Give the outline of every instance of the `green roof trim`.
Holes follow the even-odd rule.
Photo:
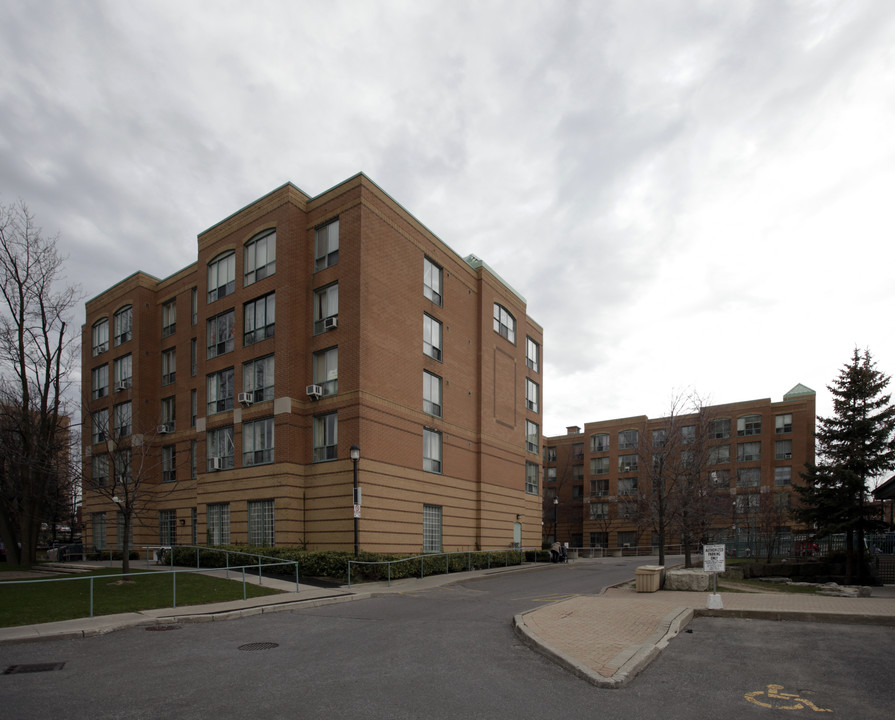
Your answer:
[[[798,384],[784,395],[784,400],[788,400],[803,396],[816,395],[815,391],[808,387],[802,384]]]
[[[472,254],[471,254],[464,258],[464,260],[470,267],[477,271],[484,268],[496,278],[522,302],[527,305],[527,302],[523,295],[520,293],[508,283],[486,263],[480,258]]]

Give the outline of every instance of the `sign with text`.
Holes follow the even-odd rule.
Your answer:
[[[704,571],[709,572],[717,572],[715,573],[725,572],[725,545],[722,544],[718,545],[705,545],[703,549],[703,557]]]

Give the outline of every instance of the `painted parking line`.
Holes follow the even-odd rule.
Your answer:
[[[765,690],[746,693],[744,697],[747,701],[762,707],[781,710],[797,710],[806,709],[817,712],[833,712],[832,709],[820,708],[811,701],[796,694],[781,692],[784,686],[776,684],[769,684]]]

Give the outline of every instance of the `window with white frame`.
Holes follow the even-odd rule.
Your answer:
[[[423,469],[428,472],[442,473],[442,437],[440,432],[434,429],[423,428]]]
[[[761,444],[760,440],[755,442],[746,442],[737,444],[737,462],[744,462],[759,461],[761,453]]]
[[[103,454],[93,455],[91,461],[91,475],[93,487],[102,488],[107,486],[109,481],[109,459],[107,454]]]
[[[273,292],[249,302],[244,305],[244,346],[246,346],[274,337],[275,329],[275,294]]]
[[[133,317],[132,306],[126,306],[117,311],[113,316],[114,330],[113,340],[115,347],[123,343],[132,339],[132,327]]]
[[[106,516],[105,512],[91,513],[92,534],[93,544],[96,550],[106,550]]]
[[[98,399],[104,397],[108,394],[109,371],[108,364],[104,364],[91,370],[92,388],[92,399]]]
[[[737,488],[746,488],[759,487],[761,480],[761,473],[760,468],[747,468],[745,469],[739,469],[737,473]]]
[[[233,409],[234,405],[234,371],[232,367],[207,375],[207,414],[213,414]]]
[[[423,505],[423,551],[426,553],[438,553],[442,552],[442,506]]]
[[[526,361],[528,368],[535,372],[539,372],[540,358],[540,345],[530,337],[526,337]]]
[[[328,461],[337,459],[338,435],[338,425],[336,412],[314,417],[313,424],[313,458],[314,462]]]
[[[779,440],[775,442],[775,460],[787,460],[792,458],[792,440]]]
[[[122,438],[130,435],[132,431],[132,405],[130,401],[118,404],[113,407],[113,415],[115,434],[115,438]]]
[[[161,400],[161,422],[165,432],[170,433],[176,430],[176,396],[169,396]]]
[[[423,406],[424,412],[438,417],[442,417],[442,379],[438,376],[423,370]]]
[[[337,218],[315,229],[315,271],[319,271],[332,266],[338,263],[339,255],[339,220]]]
[[[440,306],[442,305],[442,276],[443,272],[441,267],[428,258],[424,258],[424,296],[434,303]]]
[[[216,258],[208,264],[207,302],[211,303],[233,293],[235,289],[235,252],[231,251]]]
[[[730,444],[723,444],[725,445],[711,446],[708,450],[708,462],[710,465],[715,464],[722,464],[730,462]]]
[[[92,356],[96,356],[108,350],[109,344],[109,323],[107,318],[103,318],[94,323],[92,327]]]
[[[244,248],[244,285],[247,286],[274,274],[276,267],[276,231],[272,229],[263,231],[247,242]]]
[[[162,351],[161,356],[162,379],[161,384],[163,386],[169,385],[174,383],[176,378],[176,348],[172,348]]]
[[[792,432],[792,414],[783,414],[775,416],[775,433],[778,434],[788,433]]]
[[[320,386],[324,396],[337,394],[338,390],[338,347],[333,347],[327,349],[315,352],[313,356],[313,383]]]
[[[526,448],[528,452],[539,453],[539,442],[540,438],[539,429],[539,425],[527,419],[525,424],[526,440]]]
[[[442,361],[442,323],[428,314],[424,314],[424,327],[423,331],[424,337],[423,348],[426,355],[438,361]]]
[[[601,452],[608,451],[610,446],[610,436],[606,433],[599,433],[591,436],[591,452]]]
[[[792,467],[790,466],[775,467],[775,477],[774,475],[775,486],[789,486],[792,482]]]
[[[516,322],[514,317],[508,310],[498,303],[494,303],[493,308],[493,327],[494,331],[515,345]]]
[[[207,458],[207,471],[230,469],[234,468],[234,438],[232,425],[208,430],[206,434]]]
[[[761,415],[755,414],[738,417],[737,424],[737,435],[742,436],[759,435],[761,432]]]
[[[207,544],[212,545],[230,545],[230,512],[229,503],[206,504],[207,528]]]
[[[632,429],[628,430],[618,432],[618,445],[619,449],[635,449],[638,447],[639,437],[639,431]]]
[[[251,501],[247,502],[248,520],[248,541],[251,546],[272,547],[275,539],[274,520],[274,503],[273,499]]]
[[[319,334],[326,331],[331,326],[338,314],[338,283],[334,283],[314,291],[314,334]]]
[[[163,482],[176,482],[176,449],[174,445],[168,445],[162,447],[161,457],[162,477]]]
[[[539,469],[537,464],[527,461],[526,464],[526,486],[525,484],[526,493],[536,495],[539,493],[538,480]]]
[[[130,388],[132,384],[132,354],[127,355],[117,358],[113,362],[113,380],[116,391]]]
[[[108,409],[100,409],[93,413],[91,417],[91,425],[92,431],[91,438],[93,444],[104,442],[111,437],[109,425],[109,413]]]
[[[274,355],[268,355],[245,362],[243,368],[243,391],[249,393],[255,403],[274,399]]]
[[[590,463],[590,475],[604,475],[609,473],[610,469],[610,458],[606,456],[607,457],[591,458]]]
[[[207,320],[207,358],[212,359],[235,349],[234,336],[235,311],[231,309]]]
[[[620,455],[618,458],[618,472],[623,473],[634,472],[638,471],[638,455]]]
[[[526,378],[526,405],[527,409],[537,413],[539,412],[539,387],[535,382],[528,378]]]
[[[242,429],[243,447],[243,466],[248,466],[272,463],[274,459],[274,418],[270,417],[243,423]]]
[[[162,304],[162,337],[168,337],[176,332],[176,299],[173,299]]]
[[[720,418],[710,421],[709,437],[716,439],[725,439],[730,437],[731,433],[731,422],[730,418]]]
[[[159,510],[159,544],[163,546],[172,546],[176,545],[176,510]]]

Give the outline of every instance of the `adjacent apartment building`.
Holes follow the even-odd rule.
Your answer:
[[[541,446],[543,336],[541,327],[527,315],[525,299],[476,256],[461,258],[367,177],[360,174],[313,198],[287,183],[198,235],[197,262],[161,280],[138,271],[87,302],[82,346],[85,545],[101,548],[120,546],[122,522],[117,505],[94,488],[139,482],[143,501],[133,532],[133,545],[204,544],[292,545],[320,549],[352,549],[355,512],[353,448],[358,454],[360,547],[373,552],[410,552],[540,545],[541,538]]]
[[[806,463],[814,461],[815,392],[798,384],[779,403],[765,399],[704,407],[702,412],[655,419],[640,416],[589,423],[583,428],[570,426],[566,435],[545,438],[543,519],[545,540],[567,542],[573,547],[629,548],[657,545],[655,522],[658,484],[662,484],[668,496],[675,484],[687,490],[691,514],[700,513],[695,542],[721,538],[743,542],[757,541],[760,537],[790,530],[789,508],[796,502],[792,489]],[[666,539],[669,544],[681,541],[680,515],[671,496],[667,514],[671,521]]]

